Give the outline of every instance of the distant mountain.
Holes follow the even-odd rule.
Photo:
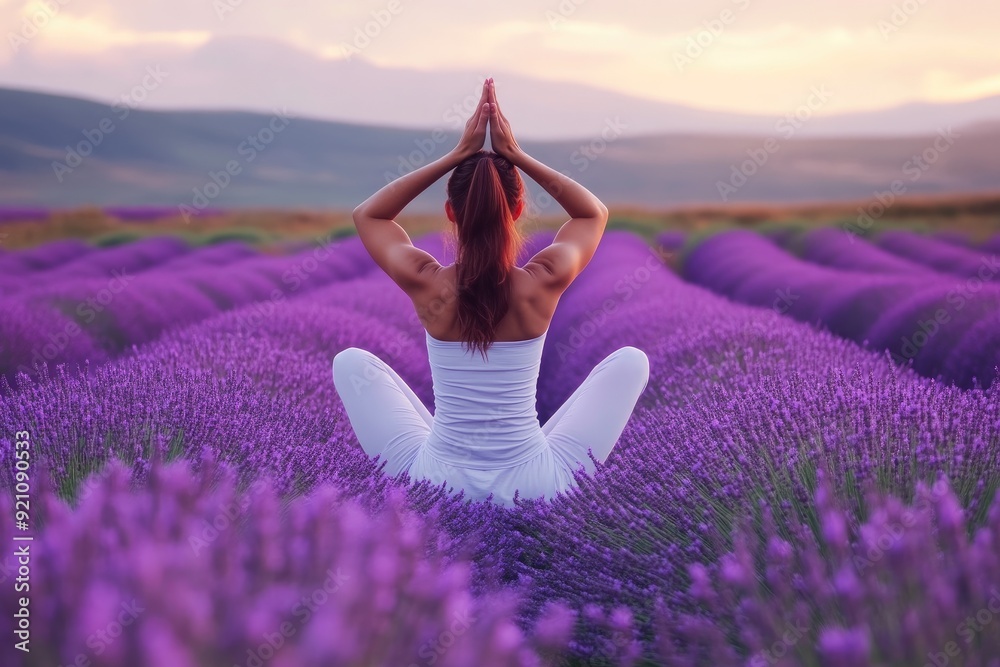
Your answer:
[[[143,110],[21,90],[0,89],[0,206],[145,205],[179,207],[271,206],[351,208],[391,179],[442,154],[455,145],[459,134],[449,129],[402,129],[316,120],[272,113]],[[807,138],[786,128],[766,134],[640,134],[624,131],[609,119],[584,139],[541,142],[526,140],[520,142],[529,154],[577,179],[609,204],[665,207],[683,204],[735,202],[795,202],[870,198],[893,187],[906,194],[994,191],[1000,181],[1000,123],[988,122],[956,129],[951,137],[937,136]],[[407,207],[412,211],[441,211],[444,199],[444,178]],[[542,190],[529,181],[531,200],[537,204]],[[556,214],[559,206],[550,204],[539,212]]]
[[[883,110],[843,114],[826,118],[815,118],[804,124],[800,133],[802,137],[819,136],[899,136],[928,134],[950,126],[956,128],[989,123],[1000,123],[1000,95],[976,100],[952,103],[934,103],[915,102]]]
[[[506,111],[524,138],[543,140],[573,139],[594,136],[608,120],[620,119],[631,136],[654,134],[699,134],[736,135],[774,132],[777,116],[727,113],[650,100],[582,84],[544,80],[512,73],[463,69],[429,71],[375,66],[361,54],[348,59],[327,60],[283,42],[258,37],[216,37],[190,52],[149,52],[141,47],[120,47],[113,58],[103,61],[98,75],[90,61],[56,63],[23,50],[14,61],[0,62],[0,80],[8,87],[35,89],[38,81],[46,81],[47,92],[81,96],[107,103],[135,89],[146,77],[147,63],[155,62],[163,77],[158,84],[140,92],[142,109],[270,111],[273,107],[286,108],[299,116],[350,123],[406,128],[456,130],[477,100],[483,78],[495,75]],[[798,130],[798,136],[898,136],[927,134],[949,125],[956,127],[1000,118],[999,96],[975,101],[949,104],[913,103],[891,109],[812,118]]]

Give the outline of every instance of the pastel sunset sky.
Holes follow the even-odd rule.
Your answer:
[[[997,44],[1000,4],[992,0],[715,0],[707,2],[616,0],[367,0],[363,1],[287,0],[171,0],[162,2],[115,0],[0,0],[0,25],[5,26],[5,44],[0,50],[0,84],[58,91],[70,85],[61,73],[72,66],[74,90],[103,90],[101,81],[129,62],[182,55],[226,37],[260,38],[296,48],[317,61],[341,59],[367,25],[376,35],[359,51],[365,60],[384,68],[431,70],[463,69],[583,83],[644,98],[719,110],[761,114],[778,113],[801,101],[803,91],[821,80],[837,93],[823,114],[876,109],[916,100],[941,102],[967,100],[1000,94],[1000,49]],[[310,85],[289,70],[289,82]],[[240,58],[233,58],[232,71],[240,69]]]

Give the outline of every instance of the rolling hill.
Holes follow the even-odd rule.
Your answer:
[[[0,88],[0,206],[148,205],[153,206],[293,206],[351,208],[392,178],[443,154],[457,142],[457,133],[440,129],[402,129],[296,117],[276,108],[272,113],[225,111],[155,111],[102,104],[77,98]],[[904,194],[972,193],[994,190],[1000,179],[1000,124],[982,122],[941,135],[805,137],[790,124],[776,126],[771,133],[717,134],[637,134],[624,120],[611,118],[591,135],[572,140],[519,142],[531,155],[579,180],[608,203],[656,207],[703,203],[758,202],[768,203],[869,199],[894,187]],[[444,179],[412,203],[409,211],[437,211],[443,206]],[[536,204],[541,190],[531,182],[528,189]]]

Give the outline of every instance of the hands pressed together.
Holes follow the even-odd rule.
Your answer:
[[[491,77],[484,82],[482,94],[477,107],[467,122],[462,136],[455,150],[456,154],[463,159],[472,155],[481,150],[485,142],[487,126],[489,126],[491,143],[493,151],[515,164],[521,150],[514,137],[509,123],[501,111],[497,101],[494,83]]]
[[[508,160],[547,192],[576,221],[572,228],[584,227],[584,232],[574,233],[586,238],[593,232],[603,233],[603,225],[607,220],[607,209],[595,195],[567,175],[540,162],[523,151],[514,137],[510,124],[500,108],[492,77],[484,81],[481,97],[476,109],[468,120],[457,146],[442,157],[416,169],[387,184],[357,207],[354,212],[355,223],[360,219],[394,220],[406,205],[454,168],[463,160],[482,150],[489,128],[493,152]],[[405,232],[398,228],[402,237],[406,238]],[[591,246],[596,248],[596,239]]]

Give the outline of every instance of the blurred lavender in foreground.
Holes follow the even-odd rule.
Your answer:
[[[239,492],[232,471],[207,458],[195,475],[186,464],[154,464],[142,489],[134,489],[127,468],[113,462],[74,511],[44,488],[35,498],[42,529],[32,547],[31,652],[23,655],[4,642],[3,665],[91,664],[106,667],[162,667],[373,665],[518,666],[558,664],[580,647],[573,634],[586,628],[590,664],[741,665],[915,665],[934,655],[960,655],[965,667],[995,665],[1000,647],[1000,567],[1000,502],[994,503],[985,525],[971,535],[958,501],[946,482],[920,487],[912,507],[892,498],[870,497],[868,520],[858,525],[838,507],[822,474],[815,495],[819,524],[778,526],[767,508],[739,522],[732,550],[713,563],[687,563],[688,593],[698,610],[680,611],[658,598],[654,618],[655,634],[644,641],[628,607],[586,604],[580,612],[553,598],[534,624],[519,619],[520,587],[497,588],[477,595],[470,589],[470,561],[447,554],[433,520],[408,510],[401,493],[390,493],[384,507],[373,514],[328,484],[286,504],[265,479]],[[4,636],[13,636],[14,591],[7,585],[0,596]],[[0,538],[9,544],[13,531],[11,501],[0,498]]]

